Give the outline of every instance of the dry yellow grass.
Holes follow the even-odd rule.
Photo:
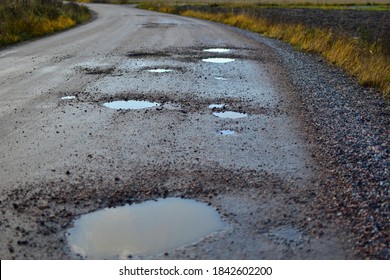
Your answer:
[[[5,0],[0,3],[0,46],[3,46],[11,44],[34,37],[40,36],[69,28],[80,22],[83,22],[89,19],[90,15],[89,11],[85,8],[71,3],[67,4],[63,4],[62,2],[55,0],[48,1],[32,0],[25,2],[21,0]]]
[[[304,51],[320,53],[331,63],[339,66],[344,69],[357,78],[362,85],[372,86],[380,88],[386,97],[390,97],[390,58],[383,54],[379,45],[374,44],[368,45],[358,39],[341,37],[342,36],[333,33],[329,30],[314,28],[307,28],[301,24],[271,24],[265,19],[252,17],[245,14],[213,13],[188,10],[180,13],[182,15],[220,22],[234,26],[263,34],[270,37],[280,39],[288,42],[300,50]]]

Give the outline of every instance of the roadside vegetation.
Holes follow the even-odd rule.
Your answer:
[[[56,0],[0,0],[0,47],[4,46],[35,37],[41,36],[72,27],[79,23],[89,20],[90,16],[89,10],[85,7],[79,6],[72,1],[66,3]]]
[[[291,6],[289,14],[294,14],[294,9],[298,9],[298,4],[283,4],[279,6],[274,4],[254,4],[224,3],[200,4],[192,5],[144,2],[139,4],[140,8],[204,19],[223,23],[263,34],[270,37],[283,40],[291,44],[297,49],[302,51],[319,53],[331,63],[340,66],[358,79],[360,84],[379,88],[386,98],[390,98],[390,30],[378,36],[369,35],[370,30],[361,30],[357,36],[336,28],[319,26],[313,27],[300,22],[276,20],[274,10],[278,8],[286,14],[286,7]],[[350,9],[355,8],[361,10],[367,9],[378,11],[388,10],[390,14],[389,4],[373,4],[367,3],[363,5],[353,4],[332,4],[317,6],[313,4],[307,3],[299,5],[300,8],[320,9],[324,12],[331,10]],[[338,23],[340,20],[335,19]]]

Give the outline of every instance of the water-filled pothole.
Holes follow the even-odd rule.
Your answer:
[[[235,131],[231,130],[222,130],[219,132],[223,135],[232,135],[236,133]]]
[[[214,77],[214,79],[224,81],[229,80],[227,78],[221,77]]]
[[[202,61],[212,63],[227,63],[235,61],[235,59],[229,58],[205,58],[207,59],[202,59]]]
[[[210,104],[208,107],[208,108],[213,109],[218,109],[223,108],[227,105],[223,104]]]
[[[148,72],[155,73],[164,73],[171,72],[174,70],[170,69],[159,68],[157,69],[149,69]]]
[[[217,117],[224,118],[229,118],[234,119],[246,117],[248,116],[247,114],[243,113],[236,112],[232,111],[225,111],[223,112],[214,112],[213,115]]]
[[[162,105],[159,103],[146,101],[132,100],[125,101],[123,100],[118,100],[120,101],[107,102],[102,105],[111,109],[124,109],[122,110],[133,109],[133,110],[149,108]]]
[[[209,49],[204,49],[203,51],[207,52],[218,53],[225,53],[230,51],[230,49],[224,48],[211,48]]]
[[[60,100],[71,100],[76,99],[76,96],[65,96],[60,98],[62,99]]]
[[[69,230],[67,235],[68,243],[73,254],[90,259],[122,259],[132,257],[145,257],[163,253],[170,250],[197,242],[208,235],[227,227],[226,223],[222,221],[217,211],[203,203],[188,199],[168,198],[114,208],[108,208],[84,215],[74,222],[74,227]]]

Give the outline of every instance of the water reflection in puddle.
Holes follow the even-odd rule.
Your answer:
[[[212,63],[227,63],[235,61],[235,59],[227,58],[205,58],[207,59],[202,59],[202,61]]]
[[[65,96],[60,98],[62,99],[60,100],[71,100],[76,99],[76,96]]]
[[[243,113],[236,112],[232,111],[226,111],[224,112],[214,112],[213,115],[217,117],[224,118],[229,118],[234,119],[246,117],[248,116],[247,114]]]
[[[213,109],[223,108],[227,105],[223,104],[210,104],[208,107],[208,108]]]
[[[207,52],[218,53],[225,53],[230,51],[230,49],[224,48],[211,48],[209,49],[204,49],[203,51]]]
[[[174,198],[168,198],[155,201],[148,201],[143,203],[114,208],[108,208],[84,215],[74,222],[74,227],[68,231],[68,241],[72,253],[90,259],[124,259],[130,256],[149,256],[162,253],[182,246],[191,244],[212,233],[223,229],[227,226],[215,209],[204,204],[193,200]]]
[[[125,109],[123,110],[130,109],[135,109],[133,110],[149,108],[162,105],[160,103],[145,101],[131,100],[127,100],[129,101],[116,101],[105,103],[102,105],[111,109]]]
[[[235,131],[231,130],[222,130],[219,132],[223,135],[232,135],[236,133]]]
[[[171,69],[167,69],[159,68],[157,69],[152,69],[148,70],[148,72],[155,73],[165,73],[174,71]]]

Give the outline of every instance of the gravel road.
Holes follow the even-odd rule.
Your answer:
[[[89,4],[96,18],[89,23],[65,32],[0,50],[0,210],[0,258],[5,259],[67,259],[88,257],[73,254],[67,241],[67,232],[73,225],[73,221],[81,215],[101,209],[168,197],[182,197],[204,202],[217,210],[229,228],[211,235],[196,243],[150,256],[131,256],[131,258],[166,259],[325,259],[388,258],[388,174],[389,161],[388,106],[377,98],[363,96],[364,90],[338,70],[328,66],[317,58],[297,53],[282,43],[266,39],[257,35],[210,22],[141,10],[124,6]],[[375,138],[375,144],[366,143],[367,161],[373,156],[378,160],[364,168],[365,158],[355,163],[354,153],[365,140],[348,129],[349,125],[366,130],[366,135]],[[102,104],[118,100],[143,100],[160,103],[155,107],[138,110],[119,110],[107,108]],[[377,232],[365,237],[359,229],[363,222],[352,223],[356,209],[363,209],[358,215],[371,215],[372,222],[364,224],[370,231],[378,224]],[[383,196],[373,200],[378,206],[373,208],[360,206],[361,193],[374,186],[369,195],[377,194],[377,186],[382,186]],[[230,111],[246,114],[243,118],[219,118],[214,113]],[[209,63],[207,58],[229,58],[229,63]],[[227,48],[227,53],[204,52],[211,48]],[[221,135],[222,130],[235,131],[232,135]],[[369,121],[363,120],[359,111],[364,111]],[[357,181],[362,191],[351,189]],[[357,92],[349,108],[349,96]],[[213,104],[225,105],[221,108],[209,108]],[[330,91],[331,101],[324,100]],[[345,113],[338,118],[340,108]],[[355,114],[352,120],[346,114]],[[352,169],[354,175],[347,180]]]

